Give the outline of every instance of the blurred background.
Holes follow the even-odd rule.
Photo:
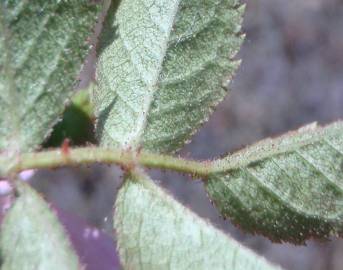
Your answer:
[[[241,67],[231,85],[231,93],[221,104],[210,119],[180,154],[182,156],[203,159],[209,159],[240,148],[268,136],[275,136],[291,129],[295,129],[304,124],[316,121],[322,124],[329,123],[343,117],[343,0],[307,0],[303,1],[293,0],[246,0],[247,8],[244,25],[246,40],[238,57],[243,60]],[[206,196],[200,181],[195,182],[184,176],[173,173],[151,171],[152,175],[184,204],[245,245],[251,248],[271,261],[293,270],[336,270],[343,269],[343,241],[338,239],[327,242],[308,241],[306,246],[296,246],[289,244],[274,244],[262,237],[258,237],[243,233],[221,218]],[[112,208],[117,190],[121,182],[120,172],[117,168],[101,165],[90,167],[37,172],[32,179],[33,185],[58,207],[81,217],[89,223],[105,231],[111,232]],[[91,52],[81,74],[81,87],[86,86],[94,77],[95,52]]]

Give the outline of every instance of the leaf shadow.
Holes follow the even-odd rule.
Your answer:
[[[116,102],[118,98],[118,96],[115,96],[111,102],[105,109],[101,111],[98,118],[96,130],[97,130],[97,137],[100,138],[102,137],[104,130],[105,125],[107,120],[108,120],[110,113]]]
[[[111,1],[110,7],[108,8],[106,17],[102,27],[102,30],[99,37],[99,41],[96,50],[97,57],[98,56],[109,46],[119,37],[118,30],[118,26],[117,24],[115,15],[121,1],[122,0],[117,0],[115,1]]]

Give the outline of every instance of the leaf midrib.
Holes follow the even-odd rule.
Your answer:
[[[319,130],[312,129],[301,131],[288,133],[280,137],[274,139],[268,138],[253,145],[245,148],[223,159],[220,159],[213,162],[212,173],[218,173],[230,171],[245,167],[252,163],[261,161],[279,155],[294,152],[303,147],[316,143],[322,142],[327,144],[343,156],[343,153],[329,142],[326,138],[326,136],[337,133],[339,126],[343,126],[343,121],[340,121],[325,127],[320,127]],[[280,146],[278,143],[292,135],[294,133],[294,137],[309,136],[311,137],[294,143],[294,141]],[[273,149],[268,148],[271,143],[277,147]],[[255,148],[256,151],[249,152],[250,148]],[[329,128],[328,132],[325,131]],[[311,132],[313,132],[311,136]]]
[[[138,123],[138,127],[135,135],[131,137],[131,142],[130,144],[131,148],[136,149],[140,146],[145,129],[147,125],[147,119],[151,109],[154,98],[155,93],[158,89],[159,76],[162,70],[165,56],[166,56],[169,45],[170,38],[175,20],[180,4],[180,0],[176,0],[173,14],[171,17],[167,33],[164,44],[162,44],[163,52],[163,57],[161,57],[162,60],[157,70],[154,75],[153,79],[150,83],[145,80],[137,69],[137,74],[139,74],[141,80],[149,90],[146,98],[145,99],[143,113],[139,113]],[[130,58],[130,62],[135,66],[136,66],[135,62],[131,53],[129,47],[126,42],[126,40],[122,35],[119,28],[119,37],[122,41],[123,46],[127,52]],[[144,5],[143,1],[140,2]]]

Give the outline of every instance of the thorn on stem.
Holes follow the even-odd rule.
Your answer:
[[[70,152],[70,140],[71,139],[68,138],[64,139],[64,140],[61,146],[61,151],[64,156],[68,156]]]

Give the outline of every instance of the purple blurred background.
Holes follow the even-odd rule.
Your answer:
[[[192,141],[180,154],[184,156],[205,159],[212,158],[252,143],[267,136],[273,136],[310,122],[328,123],[343,117],[343,2],[339,0],[308,0],[304,1],[292,0],[246,0],[247,10],[244,26],[247,37],[239,56],[243,60],[241,68],[231,85],[232,92]],[[199,214],[243,243],[274,262],[280,264],[287,269],[298,270],[334,270],[343,269],[343,241],[336,239],[325,243],[310,241],[306,247],[287,244],[274,244],[263,238],[242,233],[228,222],[223,220],[209,202],[203,189],[201,182],[192,182],[186,177],[173,173],[151,171],[152,175],[181,201]],[[91,168],[67,169],[52,171],[39,171],[33,178],[33,185],[58,207],[80,216],[89,223],[111,234],[112,208],[117,189],[121,182],[120,171],[114,167],[98,165]],[[81,85],[86,85],[94,76],[94,51],[90,56],[81,77]]]

